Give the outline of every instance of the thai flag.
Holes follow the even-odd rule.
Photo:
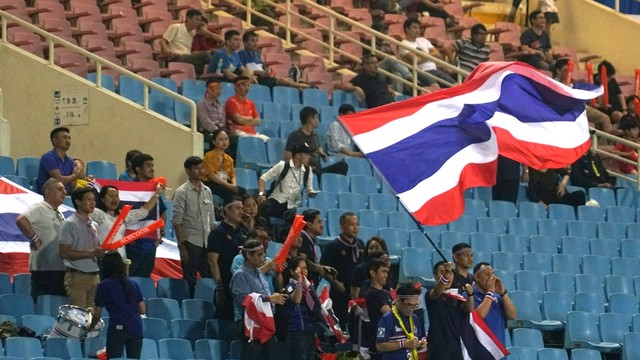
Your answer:
[[[441,225],[457,219],[464,210],[463,194],[466,188],[495,185],[498,153],[536,169],[564,167],[578,159],[590,146],[588,123],[586,119],[585,102],[602,94],[601,88],[573,89],[555,81],[526,64],[497,62],[480,64],[464,83],[459,86],[339,118],[358,146],[362,150],[395,192],[406,209],[423,225]]]
[[[275,333],[275,323],[271,307],[271,303],[265,300],[263,296],[257,293],[249,293],[243,300],[242,305],[245,309],[244,318],[244,334],[248,337],[250,341],[257,340],[260,344],[264,344],[272,338]]]
[[[468,322],[464,324],[462,331],[461,342],[462,353],[465,360],[484,359],[493,359],[497,360],[505,357],[510,354],[505,347],[497,338],[486,324],[481,316],[474,310],[469,316]]]

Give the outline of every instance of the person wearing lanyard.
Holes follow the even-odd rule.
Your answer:
[[[184,166],[188,180],[177,189],[174,195],[174,207],[172,219],[177,240],[183,273],[183,277],[188,283],[191,295],[193,297],[196,280],[196,275],[199,271],[201,278],[210,278],[211,274],[208,262],[207,241],[209,234],[215,223],[215,214],[211,190],[201,182],[203,171],[203,160],[195,155],[185,159]]]
[[[98,258],[103,258],[104,251],[100,246],[96,223],[91,220],[89,216],[94,210],[96,205],[95,196],[91,188],[78,188],[72,192],[71,198],[76,211],[69,219],[65,220],[60,229],[58,237],[60,255],[66,267],[66,272],[64,282],[70,304],[83,308],[93,308],[96,289],[99,282]]]
[[[229,146],[229,138],[225,129],[216,129],[211,134],[211,150],[204,155],[204,172],[203,172],[205,184],[210,188],[212,192],[221,197],[226,201],[231,195],[241,195],[245,193],[245,189],[236,185],[236,182],[233,158],[225,152]]]
[[[245,298],[252,293],[258,293],[263,302],[270,302],[272,314],[273,313],[275,304],[283,305],[288,297],[286,294],[276,293],[271,294],[264,274],[260,269],[264,262],[266,256],[264,247],[258,240],[250,239],[241,247],[243,257],[245,258],[243,265],[232,277],[230,286],[233,297],[234,308],[237,310],[235,319],[237,323],[241,323],[245,315]],[[274,337],[258,340],[253,338],[249,334],[258,334],[257,328],[253,328],[251,333],[247,329],[243,329],[243,338],[240,358],[243,360],[267,360],[276,359],[275,349],[276,341]],[[245,326],[248,320],[244,320]]]

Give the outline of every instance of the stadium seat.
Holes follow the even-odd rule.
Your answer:
[[[36,338],[20,337],[10,337],[5,340],[5,355],[9,357],[16,357],[22,359],[29,359],[44,356],[40,340]]]
[[[83,352],[85,358],[94,358],[97,356],[97,352],[102,349],[106,347],[106,337],[92,337],[84,339]]]
[[[4,294],[0,296],[0,314],[10,315],[15,317],[17,327],[22,325],[22,315],[36,314],[35,309],[32,298],[29,296],[21,294]]]
[[[529,347],[522,347],[512,346],[508,348],[510,355],[506,357],[509,360],[513,359],[520,360],[537,360],[537,349]]]
[[[319,89],[307,88],[302,91],[302,102],[305,106],[309,106],[314,107],[317,111],[321,107],[330,105],[328,99],[327,92]]]
[[[486,232],[493,233],[499,235],[506,233],[506,224],[505,220],[499,218],[479,217],[478,220],[478,232]]]
[[[491,263],[495,269],[500,269],[510,271],[516,271],[521,270],[521,254],[517,254],[504,252],[494,252],[492,255],[492,259]]]
[[[627,257],[640,258],[640,238],[634,238],[632,239],[622,239],[620,242],[620,247],[622,257]]]
[[[367,209],[366,199],[365,195],[361,194],[346,192],[341,192],[337,194],[338,204],[338,208],[347,211],[351,211],[357,213],[361,209]]]
[[[384,227],[388,227],[387,215],[384,212],[375,210],[363,209],[358,212],[358,216],[361,227],[368,227],[376,229]],[[422,236],[422,233],[419,234]]]
[[[567,353],[564,349],[550,348],[542,348],[544,349],[539,349],[537,354],[539,360],[569,360]]]
[[[370,194],[377,194],[378,190],[377,185],[375,180],[372,176],[360,175],[351,175],[350,178],[350,190],[354,193],[363,194],[367,196]]]
[[[486,217],[487,215],[487,208],[484,202],[480,200],[464,198],[465,206],[464,213],[470,215],[477,217],[475,218]]]
[[[198,278],[196,282],[194,293],[194,299],[200,299],[209,301],[213,301],[213,298],[215,290],[215,284],[212,279],[208,278]]]
[[[592,239],[589,241],[590,251],[592,255],[598,255],[606,257],[610,259],[619,256],[619,240],[617,240],[598,238],[600,239]]]
[[[559,239],[554,237],[542,235],[534,235],[529,238],[529,244],[531,252],[539,253],[543,253],[552,255],[558,253],[558,245]]]
[[[143,84],[137,80],[136,80],[125,75],[120,76],[118,92],[120,95],[124,97],[141,105],[143,104],[144,88]]]
[[[27,178],[23,176],[11,175],[4,175],[3,177],[7,180],[8,180],[14,183],[27,189],[32,189],[32,182]],[[38,189],[34,189],[32,190],[36,190]]]
[[[344,193],[349,192],[349,179],[344,175],[329,173],[323,173],[320,180],[321,186],[322,191],[331,191],[335,193],[339,193],[344,192]]]
[[[505,219],[513,218],[517,216],[516,208],[514,203],[507,201],[496,200],[492,200],[489,204],[489,217],[497,217]]]
[[[196,341],[200,339],[204,338],[204,322],[196,320],[182,319],[175,319],[171,321],[172,334],[173,338],[184,339],[190,341],[192,346],[194,346]]]
[[[149,317],[142,319],[143,335],[144,338],[152,339],[155,341],[166,338],[170,335],[168,330],[167,323],[164,319]]]
[[[31,296],[31,273],[20,273],[14,275],[13,278],[14,294],[21,294]]]
[[[204,323],[205,321],[213,318],[214,312],[214,305],[211,300],[195,299],[186,299],[182,301],[182,316],[184,319],[200,321]]]
[[[579,311],[586,312],[598,315],[601,313],[605,312],[604,296],[600,296],[598,293],[590,292],[576,292],[574,299],[574,310]]]
[[[142,293],[144,299],[147,300],[151,298],[155,298],[158,297],[154,281],[149,278],[135,277],[130,277],[131,280],[137,283]]]
[[[202,100],[204,94],[206,90],[206,82],[202,80],[192,79],[187,79],[182,81],[182,85],[181,92],[182,95],[191,99],[197,99],[196,103]]]
[[[46,315],[37,315],[32,314],[28,315],[22,315],[22,322],[23,326],[27,327],[35,332],[36,336],[41,336],[44,334],[48,335],[56,320],[54,317]]]
[[[630,317],[634,314],[638,313],[638,300],[635,295],[619,293],[610,294],[608,299],[609,303],[608,312],[613,313],[617,313],[624,314]]]
[[[187,340],[182,339],[167,338],[158,341],[158,352],[160,357],[163,358],[177,360],[185,360],[192,359],[194,356],[193,349],[191,343]]]
[[[249,193],[257,193],[258,187],[258,180],[257,175],[255,171],[251,169],[239,168],[235,168],[236,184],[241,187],[245,188]]]
[[[92,175],[99,179],[104,179],[117,180],[118,175],[115,164],[111,162],[105,161],[89,161],[86,165],[86,171],[87,175]]]
[[[205,337],[208,339],[212,339],[223,340],[230,343],[236,340],[239,340],[239,336],[235,322],[226,320],[212,319],[206,321],[205,330]]]
[[[605,290],[608,298],[611,294],[620,293],[633,295],[636,295],[634,288],[633,277],[631,276],[617,275],[609,275],[605,277]]]
[[[338,111],[339,107],[333,106],[323,106],[318,109],[320,112],[320,122],[323,123],[330,124],[335,121],[338,115]]]
[[[369,205],[369,209],[375,210],[379,210],[384,212],[397,211],[398,207],[397,206],[397,200],[395,196],[390,194],[369,194],[369,199],[368,203]]]
[[[398,228],[410,231],[418,228],[418,225],[408,213],[403,209],[396,212],[388,212],[388,219],[389,227]]]
[[[569,221],[567,224],[567,232],[569,236],[577,236],[587,238],[589,239],[597,237],[597,227],[596,223],[588,221],[583,221],[579,220],[577,221]]]
[[[423,248],[431,250],[434,248],[426,237],[422,230],[413,230],[409,232],[410,242],[411,247]],[[432,238],[436,245],[439,243],[439,237],[435,239]]]
[[[469,235],[469,243],[474,250],[475,251],[479,251],[491,254],[492,252],[499,251],[499,235],[493,233],[481,232],[471,232]]]
[[[640,359],[640,353],[637,351],[640,347],[640,332],[632,332],[630,333],[626,333],[623,338],[624,342],[622,353],[622,360],[636,360]]]
[[[549,219],[555,219],[569,221],[576,220],[575,210],[572,206],[564,204],[550,204],[548,208],[548,215]]]
[[[408,246],[408,231],[403,229],[389,228],[380,228],[378,232],[380,237],[382,237],[386,241],[390,259],[392,264],[397,264],[399,261],[402,253],[402,249]]]
[[[505,270],[498,269],[494,269],[494,275],[497,277],[502,281],[504,288],[509,289],[514,289],[516,288],[515,283],[515,279],[514,272]],[[490,260],[490,257],[489,259],[486,260]],[[479,260],[482,261],[484,260]]]
[[[12,294],[14,293],[12,284],[11,283],[11,279],[9,274],[5,273],[0,273],[0,295],[5,294]]]
[[[597,315],[585,312],[577,311],[573,311],[568,313],[567,326],[565,334],[565,341],[564,345],[565,349],[586,348],[598,350],[602,353],[615,352],[619,352],[621,347],[620,344],[604,343],[601,340],[597,324],[598,319]]]
[[[347,175],[350,176],[358,175],[371,176],[373,175],[371,167],[368,160],[363,158],[347,157],[345,160],[348,165],[348,171]]]
[[[552,261],[551,254],[539,253],[524,253],[522,256],[523,270],[530,270],[546,272],[552,272]]]
[[[275,86],[272,90],[273,102],[281,104],[300,104],[300,97],[297,89],[289,87],[281,86]]]
[[[636,218],[635,210],[629,207],[621,206],[611,206],[606,209],[606,221],[626,224],[635,222],[635,216]]]
[[[625,257],[615,257],[611,259],[611,271],[612,275],[617,275],[630,276],[632,277],[640,275],[640,262],[637,258]]]
[[[195,355],[196,359],[200,359],[221,360],[227,358],[227,344],[223,341],[219,340],[207,339],[198,339],[195,344]]]
[[[561,240],[561,253],[564,254],[578,255],[581,256],[590,254],[589,243],[588,239],[579,237],[569,236],[564,236]]]
[[[539,203],[525,201],[519,203],[518,208],[518,216],[522,218],[532,218],[538,220],[547,218],[547,212],[543,205]]]
[[[626,238],[626,225],[621,223],[607,222],[600,222],[597,224],[598,238],[604,238],[613,239],[617,241],[623,238]]]
[[[529,236],[538,234],[537,228],[537,224],[535,219],[525,218],[518,218],[512,217],[507,220],[508,224],[508,232],[509,234]]]
[[[291,108],[289,103],[265,103],[263,106],[263,118],[271,121],[284,122],[290,122],[291,118]],[[296,125],[298,124],[296,121]]]
[[[613,190],[605,188],[594,187],[589,189],[588,190],[588,197],[593,200],[596,200],[599,204],[601,209],[605,209],[611,206],[616,206],[615,194]]]
[[[261,138],[247,136],[238,138],[237,150],[236,167],[241,168],[249,168],[258,171],[262,169],[262,165],[268,166],[269,161],[267,157],[266,146]]]
[[[499,236],[500,251],[504,252],[508,252],[520,254],[528,252],[528,243],[529,237],[522,235],[504,234]]]
[[[513,330],[512,339],[512,345],[514,346],[538,349],[544,348],[544,344],[541,331],[537,329],[525,328],[517,328]]]
[[[49,337],[44,345],[44,356],[65,359],[78,358],[83,356],[80,342],[78,339],[59,337]]]
[[[155,318],[163,319],[169,325],[173,319],[177,319],[181,318],[180,310],[178,301],[174,299],[164,298],[152,298],[147,300],[147,316]]]
[[[450,250],[455,244],[462,243],[469,243],[469,235],[468,233],[448,231],[444,231],[440,233],[440,247],[446,249]]]
[[[314,198],[308,198],[308,207],[319,210],[322,214],[323,208],[326,212],[326,209],[337,208],[337,198],[335,193],[331,191],[319,191]]]
[[[605,221],[606,214],[604,208],[585,206],[579,206],[577,212],[578,216],[578,220],[585,221],[589,221],[595,223],[602,222],[600,221]]]
[[[22,176],[26,178],[31,182],[38,176],[38,172],[40,159],[36,157],[30,157],[24,156],[26,157],[21,157],[17,159],[16,166],[16,176]]]
[[[101,82],[100,86],[110,91],[115,93],[116,92],[116,88],[114,80],[112,76],[107,74],[102,74],[101,77]],[[88,73],[87,76],[87,80],[97,84],[97,74],[95,73]]]
[[[628,238],[640,238],[640,223],[631,223],[627,224],[627,234]]]
[[[560,237],[567,235],[567,230],[566,232],[567,225],[565,220],[559,219],[543,219],[538,221],[538,234],[541,235]]]
[[[327,234],[332,237],[338,236],[341,232],[339,223],[339,219],[342,214],[345,210],[341,209],[328,209],[327,212],[325,227]]]
[[[580,265],[581,259],[578,255],[564,254],[553,254],[552,257],[552,268],[554,272],[562,272],[572,274],[576,274],[580,273]]]
[[[542,300],[542,295],[545,290],[544,274],[540,271],[526,270],[520,270],[515,272],[516,290],[522,290],[529,291],[538,296],[539,300]]]
[[[164,298],[168,298],[176,300],[180,304],[185,299],[190,299],[189,287],[185,279],[164,278],[160,278],[157,282],[157,289],[158,297]]]
[[[547,320],[543,320],[539,301],[537,295],[531,292],[518,290],[509,292],[509,294],[514,304],[518,310],[517,319],[509,321],[508,325],[512,328],[519,328],[524,327],[538,329],[542,331],[558,331],[564,329],[564,325],[561,321]]]
[[[573,349],[570,356],[571,360],[601,360],[602,356],[601,355],[597,350],[591,349]]]
[[[545,275],[545,283],[547,291],[559,291],[564,292],[572,296],[575,292],[574,276],[572,274],[562,273],[550,272]]]
[[[399,273],[399,280],[401,283],[412,282],[419,282],[424,286],[435,286],[435,281],[431,275],[432,273],[432,266],[431,261],[425,261],[425,259],[431,259],[431,250],[424,248],[413,248],[407,247],[402,250]]]
[[[568,292],[558,291],[545,291],[542,296],[542,306],[543,316],[545,320],[553,320],[563,322],[561,323],[566,323],[567,317],[566,319],[567,313],[573,310],[573,294],[569,294]]]
[[[257,104],[270,103],[272,102],[270,90],[268,86],[256,84],[252,84],[249,89],[247,96],[247,98],[251,100]]]
[[[604,313],[599,315],[599,321],[598,323],[602,340],[608,342],[622,344],[623,342],[624,334],[630,331],[630,317],[624,314],[614,313]]]
[[[463,214],[457,219],[453,221],[448,224],[448,229],[451,231],[457,231],[470,233],[477,232],[477,220],[475,216]]]
[[[582,257],[582,274],[593,274],[598,275],[605,276],[610,274],[610,262],[609,258],[603,256],[593,255],[586,255]]]

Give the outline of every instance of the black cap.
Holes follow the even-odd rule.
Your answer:
[[[311,151],[311,147],[305,142],[306,143],[297,143],[292,145],[290,150],[293,156],[294,155],[300,153],[305,153],[309,154],[313,151]]]

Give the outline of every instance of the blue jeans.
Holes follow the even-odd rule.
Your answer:
[[[126,345],[127,358],[138,359],[140,358],[143,341],[142,337],[139,337],[131,335],[122,330],[119,330],[115,328],[109,327],[107,334],[106,349],[108,359],[117,358],[121,358],[123,355],[123,351]]]
[[[299,331],[295,332],[289,332],[287,335],[287,345],[290,353],[289,360],[314,360],[316,351],[315,344],[315,332],[308,332]]]

